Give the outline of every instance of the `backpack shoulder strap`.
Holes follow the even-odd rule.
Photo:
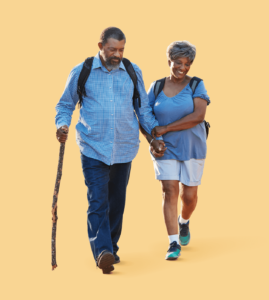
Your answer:
[[[203,80],[197,77],[192,77],[192,78],[189,84],[192,90],[193,94],[194,94],[195,91],[198,85],[198,84]]]
[[[136,87],[137,83],[137,76],[132,64],[128,59],[124,58],[123,57],[122,61],[124,65],[127,72],[131,78],[133,82],[135,87]]]
[[[154,87],[154,90],[155,100],[159,94],[160,94],[163,89],[165,83],[166,77],[161,79],[160,79],[156,81],[156,83]]]
[[[132,64],[128,59],[124,58],[123,57],[122,61],[124,65],[126,70],[133,82],[134,86],[133,102],[134,108],[135,106],[135,100],[138,99],[139,103],[139,107],[141,107],[141,102],[140,95],[137,89],[137,76]]]
[[[85,85],[88,78],[90,74],[94,57],[90,57],[86,59],[84,63],[81,71],[79,76],[77,89],[77,93],[79,96],[79,106],[81,107],[83,99],[82,100],[83,95],[84,97],[86,96]]]

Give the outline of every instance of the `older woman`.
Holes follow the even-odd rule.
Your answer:
[[[196,54],[196,50],[195,46],[186,41],[177,41],[169,45],[167,51],[168,64],[170,68],[170,76],[163,79],[163,89],[156,94],[156,82],[152,83],[148,93],[150,104],[160,125],[152,131],[152,138],[162,136],[167,148],[166,152],[156,153],[151,147],[151,150],[156,178],[161,181],[163,196],[163,210],[165,222],[169,237],[170,246],[166,255],[167,260],[177,259],[180,255],[181,248],[180,244],[185,246],[190,242],[189,220],[197,204],[197,191],[200,184],[203,171],[206,154],[206,130],[204,122],[204,118],[207,106],[210,102],[206,89],[202,80],[197,84],[194,94],[190,85],[191,77],[187,75],[194,60]],[[178,198],[179,194],[182,201],[181,214],[178,218],[177,211]],[[142,133],[150,140],[150,136],[142,129]],[[178,224],[180,229],[180,232],[178,236]],[[161,84],[159,80],[157,84]]]

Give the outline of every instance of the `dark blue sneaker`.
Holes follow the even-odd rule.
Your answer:
[[[171,243],[166,255],[165,259],[168,260],[174,260],[178,258],[181,254],[180,251],[181,253],[181,246],[175,241]]]
[[[115,259],[114,264],[120,263],[120,257],[115,253],[113,253]]]
[[[189,244],[190,240],[189,222],[189,221],[185,224],[181,224],[178,218],[179,226],[179,240],[181,245],[183,246],[187,246]]]

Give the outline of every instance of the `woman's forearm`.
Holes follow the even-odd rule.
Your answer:
[[[147,140],[149,144],[152,140],[154,138],[148,133],[147,133],[141,125],[139,122],[139,128],[141,132]]]
[[[174,122],[167,125],[166,124],[166,128],[167,132],[184,130],[187,129],[191,128],[202,122],[204,119],[204,115],[198,114],[194,112]]]

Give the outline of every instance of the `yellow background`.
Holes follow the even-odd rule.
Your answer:
[[[268,92],[268,6],[265,1],[126,1],[11,1],[1,4],[1,184],[1,286],[0,293],[1,299],[208,299],[268,299],[268,181],[268,127],[267,118],[269,105]],[[142,68],[146,90],[152,81],[169,75],[165,54],[167,46],[175,40],[187,40],[197,46],[197,55],[189,74],[203,78],[212,102],[208,107],[206,118],[211,124],[208,146],[208,153],[197,208],[191,220],[192,243],[183,249],[181,258],[174,262],[165,262],[164,257],[168,247],[168,240],[162,214],[162,201],[160,185],[155,179],[147,144],[142,135],[139,153],[133,162],[119,253],[122,261],[112,275],[102,275],[100,270],[95,268],[87,236],[86,217],[87,201],[78,148],[75,141],[75,127],[78,117],[78,108],[74,113],[66,149],[58,204],[57,257],[58,268],[51,272],[51,207],[58,160],[59,144],[55,138],[55,106],[61,96],[69,73],[73,67],[98,51],[97,44],[101,31],[108,26],[118,26],[127,36],[125,56]]]

